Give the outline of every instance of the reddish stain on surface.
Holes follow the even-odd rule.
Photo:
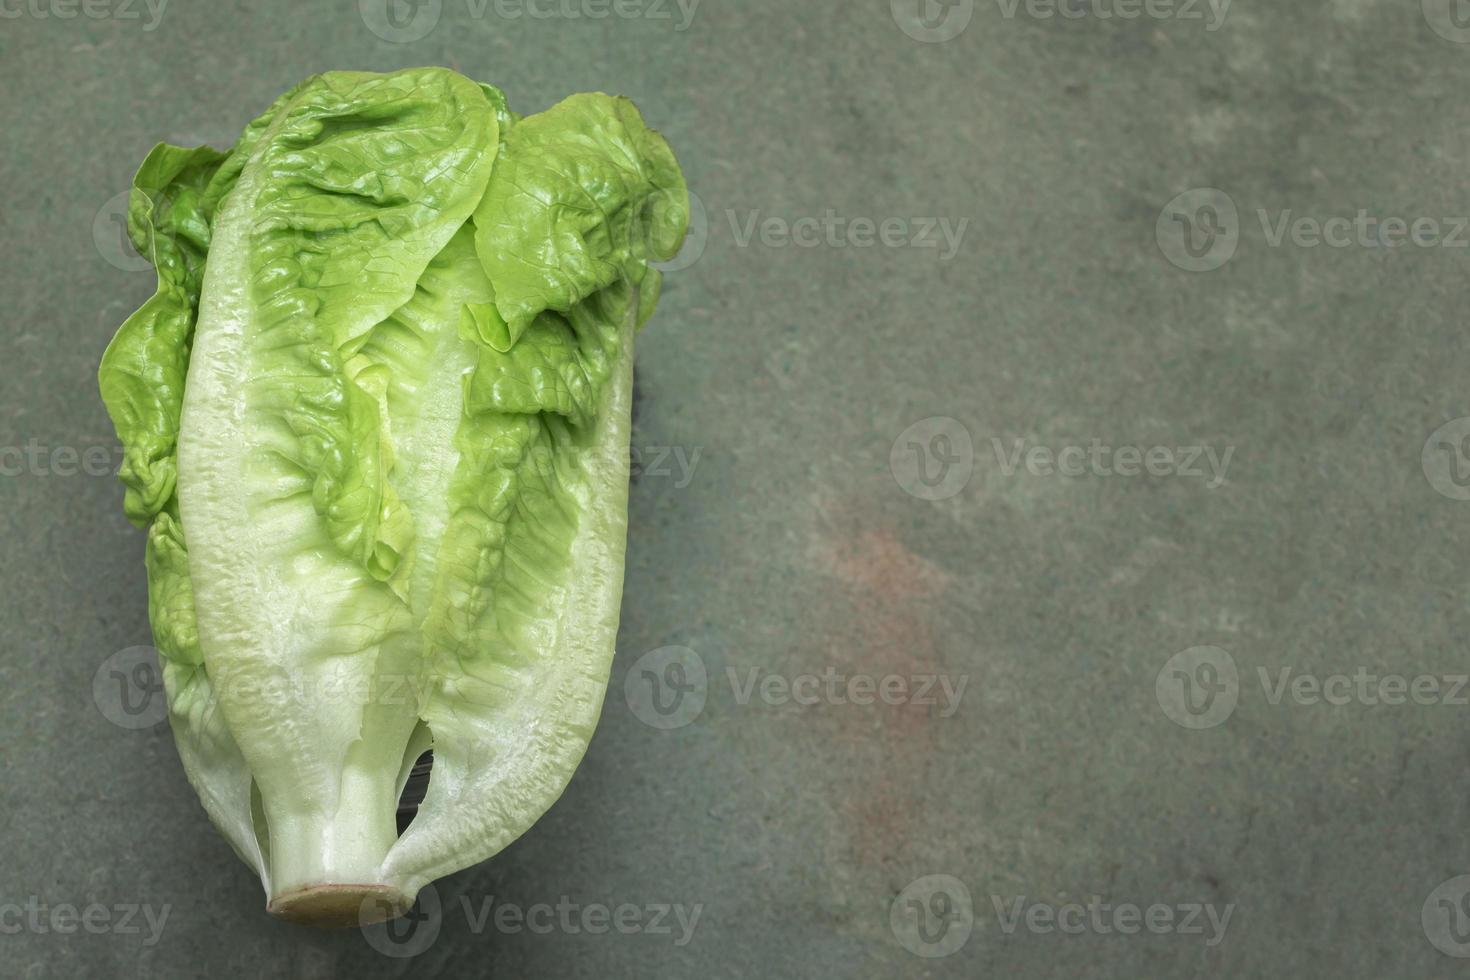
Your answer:
[[[847,677],[862,674],[878,679],[891,675],[905,678],[910,698],[917,690],[912,678],[944,673],[931,625],[935,601],[948,587],[949,575],[909,549],[893,527],[865,515],[839,509],[828,510],[814,559],[835,580],[836,592],[825,628],[825,662]],[[926,772],[937,753],[942,695],[937,685],[929,692],[941,705],[900,704],[826,705],[804,715],[832,744],[828,750],[843,757],[845,772],[829,784],[835,811],[843,816],[846,857],[863,865],[883,865],[899,861],[914,833],[924,832]]]

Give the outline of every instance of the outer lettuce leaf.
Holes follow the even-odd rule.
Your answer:
[[[392,576],[412,534],[411,519],[385,478],[391,463],[371,395],[343,374],[339,353],[412,295],[417,275],[464,221],[488,175],[497,125],[481,88],[443,69],[380,75],[330,72],[307,86],[281,109],[251,163],[269,178],[252,183],[251,212],[255,307],[261,332],[281,335],[271,340],[274,363],[264,369],[279,381],[263,394],[291,429],[292,444],[279,450],[312,478],[311,497],[335,544],[380,580]]]
[[[98,377],[102,395],[125,450],[120,476],[127,488],[124,505],[128,518],[142,527],[164,507],[173,495],[176,476],[175,451],[189,345],[210,236],[210,210],[201,195],[226,155],[207,146],[187,148],[160,143],[148,154],[135,177],[129,201],[128,233],[136,249],[156,267],[158,282],[156,294],[124,322],[104,354]]]
[[[99,370],[99,388],[125,450],[120,476],[126,487],[124,509],[131,521],[143,527],[172,501],[176,476],[176,446],[185,379],[214,215],[223,196],[233,188],[251,148],[277,110],[300,88],[279,98],[269,111],[250,123],[231,152],[224,153],[207,146],[187,148],[159,142],[150,152],[135,175],[129,202],[128,231],[135,248],[157,268],[157,293],[123,323],[104,353]]]
[[[567,313],[579,302],[624,277],[637,281],[658,271],[645,269],[649,259],[673,257],[682,242],[688,223],[687,189],[672,152],[658,133],[646,127],[632,102],[596,92],[572,96],[546,112],[524,119],[511,130],[491,184],[476,211],[477,249],[497,292],[496,306],[513,343],[544,309]]]
[[[494,111],[477,84],[444,69],[418,69],[390,74],[326,73],[297,88],[258,133],[217,215],[180,432],[180,508],[187,534],[201,641],[229,725],[259,787],[270,834],[271,885],[276,892],[320,880],[370,880],[393,838],[394,783],[419,712],[403,682],[416,673],[419,638],[403,597],[411,588],[413,517],[389,477],[395,459],[384,372],[361,360],[375,327],[414,299],[425,270],[469,217],[488,180],[498,139]]]
[[[151,151],[135,175],[129,206],[129,235],[136,248],[157,267],[158,292],[123,324],[102,358],[98,384],[126,451],[120,475],[126,487],[125,512],[137,524],[150,524],[147,549],[150,619],[161,663],[175,741],[184,769],[211,819],[239,855],[264,879],[267,871],[251,819],[251,775],[216,704],[198,640],[186,552],[175,499],[176,446],[186,370],[216,203],[234,182],[227,172],[231,157],[206,146],[186,148],[160,143]]]
[[[616,637],[626,533],[627,463],[636,305],[629,305],[619,333],[623,347],[613,357],[611,375],[602,382],[596,423],[577,429],[559,415],[484,412],[467,419],[458,439],[463,458],[450,492],[454,515],[444,540],[439,581],[424,632],[431,645],[425,718],[434,736],[435,760],[428,791],[416,818],[388,856],[383,875],[411,894],[425,882],[486,859],[523,833],[560,795],[586,749],[601,708]]]
[[[416,532],[406,599],[419,620],[427,606],[438,560],[438,553],[449,518],[448,487],[459,460],[454,438],[462,418],[462,379],[475,368],[476,346],[462,337],[456,326],[465,306],[486,302],[494,293],[476,259],[471,226],[466,222],[420,276],[413,299],[370,330],[346,367],[360,385],[376,392],[386,440],[394,447],[390,483],[413,517]]]
[[[479,343],[478,362],[464,390],[465,419],[455,439],[461,458],[449,490],[452,516],[442,542],[433,597],[421,629],[428,644],[428,701],[422,713],[434,736],[435,763],[428,793],[414,822],[389,855],[385,873],[408,889],[488,857],[525,831],[559,796],[586,747],[597,720],[615,646],[624,556],[634,333],[656,299],[658,275],[646,262],[675,254],[687,227],[687,191],[669,148],[626,100],[584,94],[513,125],[475,215],[476,249],[493,286],[495,302],[465,311],[460,334]]]
[[[253,824],[251,805],[251,773],[225,721],[207,672],[198,636],[187,550],[179,522],[166,512],[159,515],[149,530],[146,559],[149,587],[149,615],[161,661],[172,730],[184,769],[212,822],[222,832],[238,855],[261,877],[269,892],[268,869]]]

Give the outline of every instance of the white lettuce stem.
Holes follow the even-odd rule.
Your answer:
[[[381,868],[387,853],[397,839],[396,816],[396,772],[374,773],[350,766],[343,772],[339,809],[333,814],[296,812],[263,799],[269,832],[269,858],[272,899],[312,886],[327,884],[354,885],[382,885]]]

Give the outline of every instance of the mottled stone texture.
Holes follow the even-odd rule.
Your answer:
[[[584,6],[444,0],[436,29],[413,42],[387,42],[382,3],[170,2],[155,26],[147,6],[91,0],[106,20],[39,0],[0,21],[0,297],[0,465],[34,444],[41,472],[0,476],[0,906],[0,974],[40,978],[327,977],[1427,977],[1453,970],[1420,921],[1435,886],[1470,869],[1470,707],[1318,700],[1292,679],[1464,673],[1470,503],[1455,500],[1454,439],[1421,449],[1439,425],[1470,414],[1470,351],[1463,342],[1470,209],[1470,54],[1435,0],[1237,3],[1224,18],[1107,17],[1129,1],[1071,4],[1083,17],[1040,16],[1050,7],[976,0],[964,31],[942,44],[906,37],[886,3],[703,0],[683,30],[677,4],[621,0],[637,17],[567,18]],[[501,85],[522,112],[585,88],[630,94],[677,151],[708,218],[699,260],[669,277],[660,313],[640,339],[636,479],[620,649],[597,739],[563,799],[530,833],[492,861],[438,883],[438,933],[415,960],[384,956],[360,933],[311,933],[267,918],[258,885],[209,826],[180,769],[166,725],[120,728],[94,703],[93,676],[119,650],[148,643],[141,534],[126,524],[113,478],[72,474],[65,452],[114,445],[93,374],[117,322],[151,292],[105,209],[155,140],[225,144],[273,97],[314,70],[444,64]],[[1222,942],[1204,934],[1101,934],[1089,916],[1083,935],[1002,927],[1018,899],[1234,907]],[[903,947],[889,908],[912,880],[948,873],[972,895],[973,933],[952,956],[924,960]],[[638,658],[673,644],[694,650],[706,672],[703,711],[670,731],[645,725],[626,695],[648,682]],[[1175,724],[1173,655],[1218,646],[1236,667],[1233,712],[1211,728]],[[1213,212],[1236,250],[1219,269],[1190,273],[1168,202],[1199,186],[1222,190],[1237,213]],[[1378,219],[1435,219],[1444,247],[1318,244],[1289,225],[1359,215]],[[840,704],[826,677],[964,681],[957,704]],[[692,933],[591,934],[581,912],[629,904],[648,927],[656,904],[703,905]],[[954,455],[962,490],[938,501],[915,496],[917,451]],[[958,246],[883,245],[851,219],[889,220],[890,243],[922,233],[921,217],[944,219]],[[497,907],[552,905],[549,934],[496,925]],[[94,935],[55,909],[96,903]],[[956,420],[916,441],[899,434],[932,415]],[[123,927],[118,905],[168,915],[157,937],[141,912]],[[966,13],[931,1],[930,23]]]

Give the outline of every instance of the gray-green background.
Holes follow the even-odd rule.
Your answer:
[[[123,0],[0,0],[0,535],[0,976],[25,978],[574,976],[1423,977],[1458,971],[1470,858],[1470,712],[1453,676],[1466,671],[1469,435],[1470,395],[1470,349],[1463,343],[1470,188],[1470,43],[1448,0],[1238,0],[1226,11],[1087,0],[1077,18],[991,0],[927,6],[948,41],[916,40],[915,1],[704,0],[692,10],[637,0],[599,20],[597,0],[479,3],[364,4],[170,0],[159,15]],[[291,84],[322,68],[385,69],[440,63],[502,86],[522,113],[586,88],[629,94],[674,146],[707,215],[640,344],[637,448],[679,450],[693,470],[650,468],[634,484],[623,626],[601,727],[565,797],[523,838],[494,859],[439,883],[437,933],[416,958],[385,956],[362,933],[313,933],[269,919],[256,881],[209,826],[182,775],[166,724],[125,728],[109,693],[119,651],[149,643],[140,533],[126,523],[113,477],[73,473],[72,453],[115,445],[93,378],[105,341],[154,281],[122,247],[116,197],[154,141],[230,143],[243,124]],[[557,904],[700,907],[693,935],[478,928],[464,906]],[[1209,905],[1229,926],[1158,934],[1002,928],[1020,897],[1026,904]],[[752,671],[790,683],[803,674],[964,680],[957,705],[793,703],[743,693]],[[625,693],[640,656],[686,646],[706,669],[703,711],[672,731],[645,725]],[[1386,704],[1353,688],[1336,705],[1278,682],[1351,675],[1441,679],[1429,703]],[[894,220],[889,245],[792,245],[763,222],[822,216]],[[1059,475],[1023,453],[1093,445],[1157,450],[1156,473]],[[1420,243],[1389,247],[1391,223],[1313,245],[1309,225],[1272,242],[1279,223],[1355,216],[1420,222]],[[911,882],[936,873],[954,916],[919,923]],[[957,251],[908,243],[926,217],[966,223]],[[1181,676],[1222,684],[1212,715],[1181,712]],[[1178,470],[1191,446],[1229,458],[1221,480]],[[914,953],[916,923],[960,948],[932,959]],[[926,500],[914,466],[940,476],[950,458],[944,500]],[[67,925],[65,906],[93,907],[97,932]],[[1183,249],[1178,214],[1196,225],[1199,261]],[[904,430],[937,415],[948,443]]]

